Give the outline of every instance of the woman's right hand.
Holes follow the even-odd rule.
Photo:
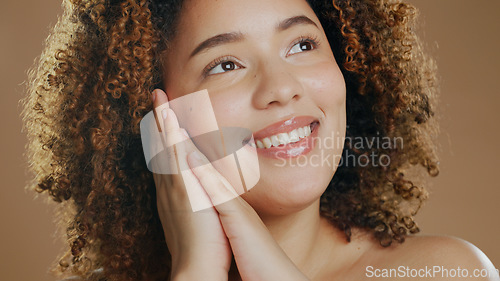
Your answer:
[[[176,174],[153,174],[157,192],[157,201],[158,211],[168,248],[172,257],[172,263],[171,280],[227,280],[232,258],[232,251],[219,219],[218,213],[214,207],[195,212],[192,211],[182,176],[180,172]],[[184,161],[190,151],[185,151],[194,146],[184,129],[180,128],[175,113],[167,106],[160,112],[155,112],[156,122],[163,122],[165,130],[164,134],[167,147],[171,147],[176,143],[187,141],[187,146],[177,146],[177,156],[180,162],[182,157]],[[153,92],[154,109],[168,102],[168,96],[161,90],[157,89]],[[192,178],[186,182],[200,184],[190,169],[183,176]],[[169,165],[176,165],[175,156],[167,160]],[[200,185],[200,190],[204,190]]]

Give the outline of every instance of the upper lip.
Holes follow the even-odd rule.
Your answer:
[[[312,116],[292,116],[291,118],[287,118],[272,124],[258,131],[253,133],[254,140],[259,140],[276,135],[282,133],[287,133],[299,128],[309,125],[314,122],[319,120]]]

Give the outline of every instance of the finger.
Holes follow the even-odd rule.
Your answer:
[[[161,170],[168,174],[179,174],[179,169],[176,157],[175,144],[183,141],[184,137],[181,131],[179,131],[179,124],[176,115],[170,107],[169,99],[165,92],[159,89],[155,89],[152,94],[154,102],[154,113],[158,128],[161,133],[161,140],[165,149],[163,155],[158,159],[162,168]]]
[[[273,240],[264,224],[254,209],[238,194],[227,180],[214,166],[210,164],[206,157],[198,151],[188,153],[188,161],[192,171],[209,197],[213,205],[218,212],[228,238],[235,237],[241,237],[240,234],[244,232],[248,234],[250,233],[258,237],[264,237],[269,242]]]
[[[189,153],[188,158],[189,165],[194,174],[209,197],[216,209],[223,208],[218,205],[227,202],[239,196],[227,179],[219,173],[202,153],[196,150]]]
[[[157,88],[153,93],[155,96],[155,104],[159,105],[155,109],[156,114],[160,119],[161,129],[165,137],[167,146],[170,147],[175,145],[175,154],[181,171],[189,169],[187,162],[187,154],[191,151],[198,150],[184,128],[180,128],[179,122],[175,113],[170,106],[167,94],[163,91]]]
[[[177,200],[178,203],[186,201],[186,196],[184,188],[177,188],[183,186],[183,182],[179,170],[175,145],[176,143],[184,141],[187,138],[180,132],[178,122],[174,112],[170,109],[168,97],[162,90],[157,89],[152,92],[153,97],[154,113],[158,129],[160,131],[161,139],[164,148],[163,152],[158,155],[155,160],[157,167],[157,171],[161,171],[161,174],[154,175],[155,181],[157,188],[157,199],[160,206],[165,206],[168,210],[171,200]]]
[[[163,128],[161,111],[165,108],[169,108],[169,102],[168,97],[164,91],[160,89],[155,89],[152,93],[153,105],[154,109],[154,115],[157,122],[157,125],[159,129],[159,131],[164,132]]]
[[[160,124],[163,124],[162,128],[162,132],[165,138],[165,145],[169,151],[169,165],[176,165],[177,169],[177,173],[171,176],[173,185],[183,188],[177,192],[169,192],[167,200],[174,204],[185,201],[188,194],[191,205],[191,210],[197,210],[212,206],[208,197],[202,186],[199,183],[196,177],[189,168],[187,161],[187,154],[192,151],[198,150],[184,128],[180,128],[176,114],[170,107],[168,100],[168,96],[161,90],[158,89],[154,91],[155,96],[155,104],[158,105],[155,110],[157,115],[160,119]]]
[[[179,130],[180,129],[178,120],[175,112],[171,109],[170,104],[168,97],[166,93],[160,89],[155,89],[153,92],[154,97],[155,116],[158,120],[160,131],[169,136],[168,139],[169,143],[166,144],[172,145],[183,140],[182,136]]]
[[[170,168],[167,170],[172,171],[169,175],[162,175],[163,180],[168,182],[163,186],[167,188],[157,188],[158,196],[163,201],[163,204],[167,204],[170,206],[177,206],[173,209],[180,211],[187,211],[191,209],[188,199],[188,195],[186,189],[186,185],[189,181],[189,173],[183,172],[181,168],[186,160],[186,153],[185,151],[186,143],[191,141],[190,140],[185,130],[175,125],[176,119],[175,114],[171,109],[167,108],[168,112],[166,116],[162,113],[161,118],[161,122],[164,123],[164,129],[163,135],[165,140],[166,154],[164,153],[159,161],[166,161]],[[192,175],[190,176],[193,178],[196,176]]]

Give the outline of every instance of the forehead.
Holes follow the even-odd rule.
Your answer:
[[[183,41],[189,41],[198,40],[221,33],[237,31],[244,33],[251,33],[256,34],[270,32],[277,22],[283,19],[299,15],[305,15],[310,18],[318,24],[320,23],[313,11],[305,0],[254,0],[250,1],[246,0],[187,0],[184,4],[181,13],[178,29],[178,33]]]

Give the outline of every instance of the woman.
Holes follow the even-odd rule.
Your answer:
[[[449,237],[408,235],[420,231],[412,219],[427,196],[425,189],[415,186],[403,172],[413,165],[421,165],[433,176],[437,175],[437,163],[429,137],[432,132],[432,100],[435,92],[433,63],[422,54],[412,29],[414,10],[410,5],[382,1],[226,0],[148,1],[75,1],[67,3],[65,16],[59,21],[33,77],[25,109],[26,126],[31,137],[30,149],[38,191],[46,191],[61,204],[61,221],[67,229],[70,250],[60,261],[57,270],[92,280],[357,280],[381,275],[384,270],[406,265],[408,274],[426,267],[441,266],[441,272],[458,268],[492,270],[492,264],[480,250],[463,240]],[[153,175],[147,169],[142,152],[139,124],[146,112],[201,89],[207,89],[219,127],[244,127],[253,131],[259,157],[260,179],[251,190],[234,199],[199,212],[192,212],[185,190],[186,178],[176,175]],[[271,133],[269,125],[286,130],[305,125],[310,127],[311,135],[296,143],[306,143],[309,148],[296,155],[289,153],[294,144],[270,148]],[[229,190],[222,174],[210,165],[191,169],[188,178],[199,184],[212,199]],[[169,146],[198,133],[187,128],[181,129],[177,117],[179,113],[166,108],[156,115]],[[332,133],[345,136],[346,141],[322,146]],[[190,167],[198,166],[191,149],[179,153],[180,160],[187,153]],[[335,160],[318,164],[312,161],[323,155]],[[430,277],[445,279],[436,269]],[[375,145],[377,140],[397,140],[385,144]],[[299,165],[298,159],[308,159],[306,165]],[[278,151],[285,151],[286,157],[279,158]]]

